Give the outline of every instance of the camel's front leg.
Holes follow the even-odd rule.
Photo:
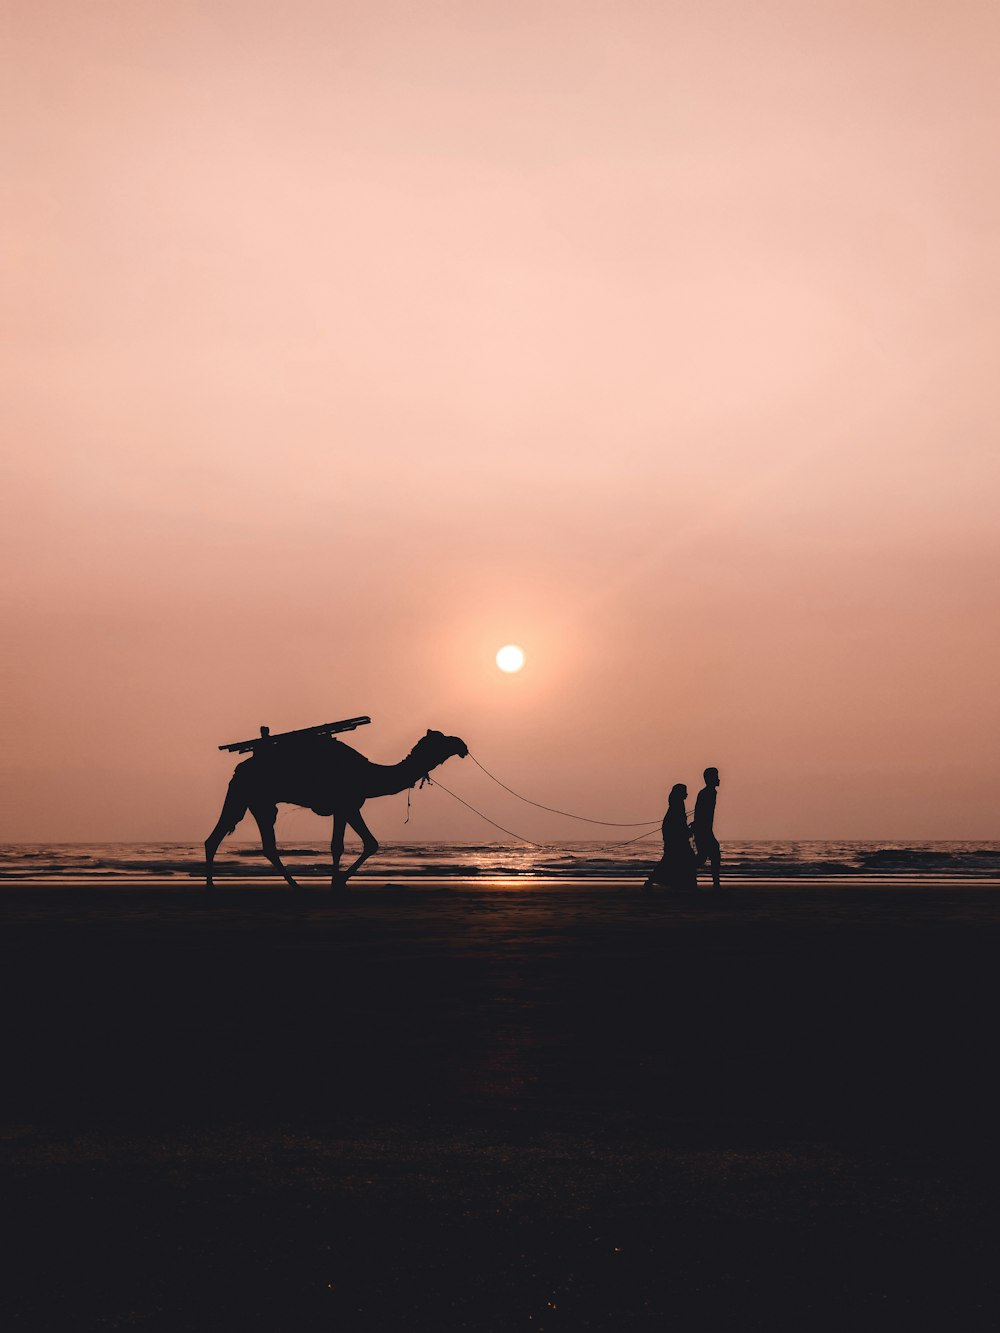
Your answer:
[[[352,828],[362,839],[362,850],[353,864],[344,872],[339,871],[339,855],[334,848],[334,875],[331,887],[342,889],[346,887],[346,881],[353,876],[363,863],[378,850],[379,844],[361,816],[360,809],[344,816],[344,823]],[[340,851],[343,851],[343,828],[341,828]],[[337,823],[335,819],[334,843],[336,843],[337,831]]]
[[[272,806],[264,808],[250,808],[260,830],[263,852],[292,888],[299,888],[298,884],[283,864],[277,849],[274,832],[274,826],[277,814],[277,807]]]

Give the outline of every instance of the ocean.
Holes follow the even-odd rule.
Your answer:
[[[775,879],[808,882],[874,883],[903,879],[947,883],[1000,881],[1000,841],[945,841],[911,842],[836,840],[821,841],[728,840],[723,843],[723,876],[735,882]],[[365,866],[358,878],[378,882],[425,879],[502,880],[641,880],[660,854],[659,838],[625,846],[597,841],[564,842],[544,848],[487,842],[465,844],[432,842],[386,843]],[[202,876],[203,850],[201,843],[176,842],[108,843],[13,843],[0,846],[0,881],[78,884],[102,882],[192,881]],[[223,844],[216,858],[215,880],[277,879],[256,843],[231,840]],[[331,870],[328,842],[298,841],[279,850],[296,879],[328,878]],[[349,844],[343,864],[349,865],[353,855]]]

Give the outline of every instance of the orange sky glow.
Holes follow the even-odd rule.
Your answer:
[[[429,726],[457,735],[504,781],[543,802],[611,819],[659,818],[670,786],[719,766],[721,837],[996,838],[1000,791],[999,254],[1000,9],[989,3],[811,2],[339,3],[335,0],[14,1],[5,7],[0,112],[5,201],[0,220],[5,599],[2,837],[10,839],[202,839],[214,823],[233,763],[216,744],[361,713],[374,718],[355,743],[377,761],[397,760]],[[496,837],[441,791],[425,789],[404,829],[404,796],[365,807],[380,839]],[[531,838],[574,838],[582,828],[503,800],[468,760],[441,769],[441,781]],[[293,811],[278,837],[326,837],[329,822]],[[500,673],[494,654],[511,642],[528,654],[523,672]]]

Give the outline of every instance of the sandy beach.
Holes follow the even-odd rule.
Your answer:
[[[362,880],[348,899],[234,882],[206,897],[196,886],[4,884],[3,1195],[9,1230],[8,1327],[37,1329],[252,1330],[800,1328],[995,1327],[999,1313],[995,1042],[1000,999],[1000,896],[992,882],[937,885],[914,878],[877,886],[759,882],[692,899],[639,895],[635,884]]]

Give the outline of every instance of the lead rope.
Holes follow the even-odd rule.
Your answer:
[[[526,803],[549,812],[584,822],[612,827],[633,828],[659,824],[662,820],[658,819],[624,822],[599,820],[575,814],[542,804],[520,794],[503,782],[491,772],[470,752],[468,757],[472,758],[474,763],[494,782],[516,798]]]
[[[495,828],[520,841],[543,850],[558,851],[564,850],[559,845],[543,844],[518,834],[493,820],[475,807],[442,784],[438,779],[432,780],[428,778],[426,784],[437,787]],[[639,835],[621,842],[604,844],[605,846],[616,847],[625,846],[655,836],[651,828]],[[603,823],[604,821],[586,821]]]

